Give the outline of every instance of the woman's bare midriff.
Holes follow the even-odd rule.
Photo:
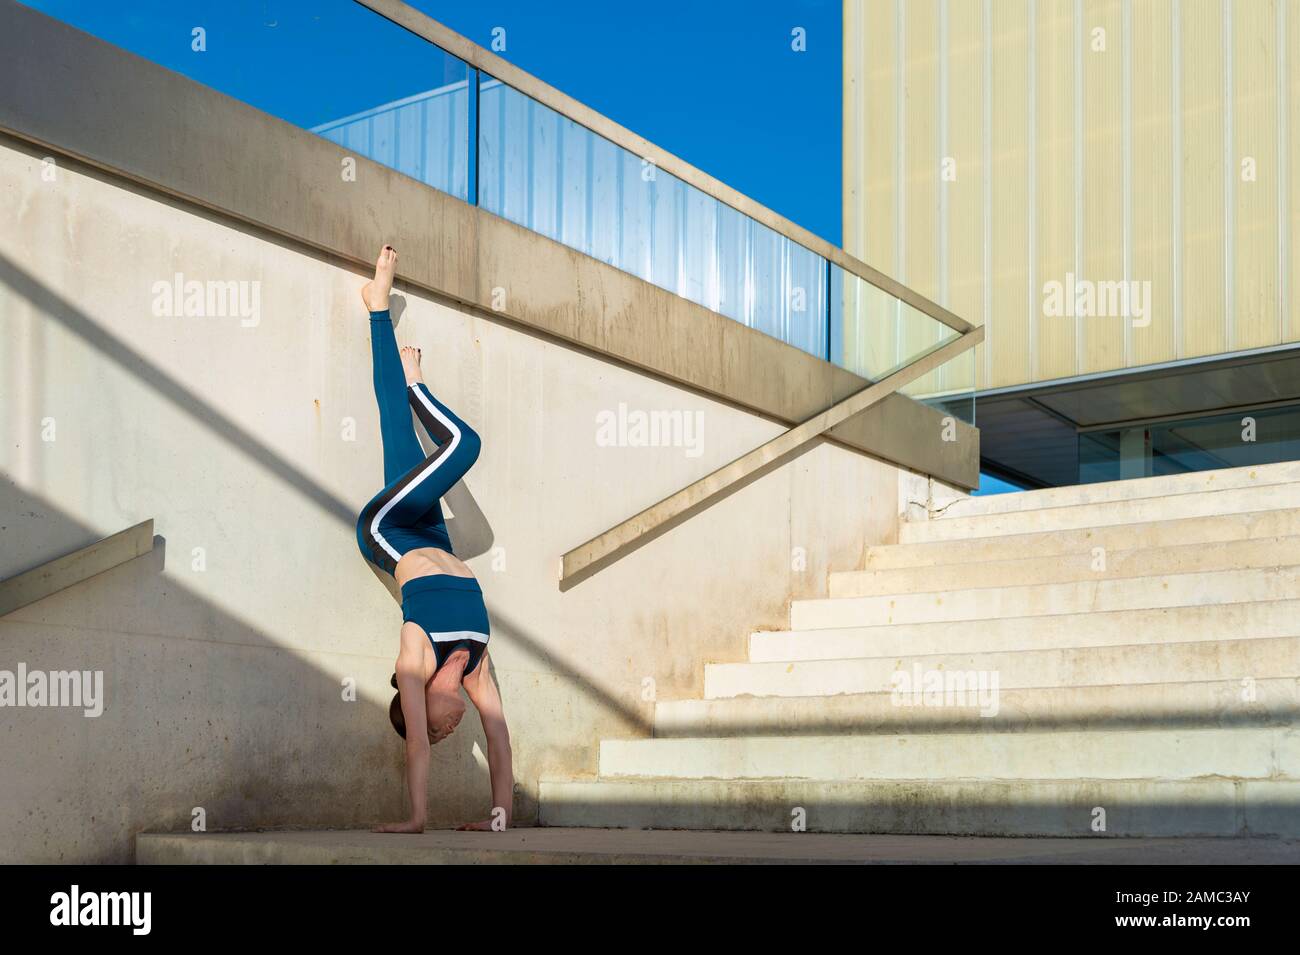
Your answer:
[[[433,575],[444,575],[473,578],[474,574],[465,563],[453,555],[437,548],[422,548],[406,552],[398,562],[394,575],[397,583],[400,587],[411,580]]]

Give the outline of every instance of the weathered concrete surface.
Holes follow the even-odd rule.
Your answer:
[[[1281,726],[1293,724],[1300,713],[1300,678],[1277,677],[1253,680],[1253,699],[1243,701],[1241,679],[1059,687],[1000,688],[996,717],[988,716],[979,705],[929,707],[921,706],[900,707],[891,692],[785,697],[746,696],[717,699],[660,701],[655,708],[655,737],[794,736],[879,733],[890,734],[953,732],[985,733],[1032,729],[1103,730],[1126,728]]]
[[[864,569],[878,570],[949,565],[968,565],[985,561],[1052,558],[1085,554],[1094,559],[1093,549],[1100,547],[1109,552],[1146,548],[1159,548],[1300,535],[1300,509],[1285,508],[1252,512],[1215,514],[1201,517],[1171,518],[1141,523],[1129,523],[1064,530],[1020,531],[1000,536],[947,540],[867,548]]]
[[[1214,491],[1285,484],[1300,481],[1300,461],[1287,461],[1267,464],[1072,486],[979,497],[967,497],[944,509],[944,519],[1037,510],[1149,498],[1157,498]]]
[[[52,707],[5,709],[0,734],[0,855],[7,861],[126,861],[132,834],[144,828],[185,828],[200,809],[210,828],[301,825],[359,826],[402,813],[401,749],[385,718],[401,614],[356,549],[353,520],[382,478],[361,271],[75,165],[60,164],[50,181],[40,152],[11,144],[0,149],[0,197],[14,225],[0,232],[0,527],[0,577],[31,567],[151,516],[164,543],[145,556],[0,618],[0,668],[103,670],[107,709],[98,719]],[[484,454],[466,481],[448,495],[453,541],[482,581],[492,619],[491,655],[514,735],[520,820],[534,817],[539,776],[593,772],[598,738],[646,733],[656,697],[699,695],[702,659],[743,659],[750,630],[784,625],[790,595],[822,595],[828,569],[858,565],[865,545],[896,536],[898,469],[824,441],[566,593],[556,587],[559,554],[774,435],[780,423],[407,288],[397,328],[400,341],[423,346],[426,379],[484,437]],[[472,716],[433,756],[432,810],[435,825],[487,816],[488,787],[481,732]],[[237,316],[154,315],[155,286],[179,273],[187,280],[259,283],[260,316],[248,326]],[[696,437],[652,447],[597,439],[598,419],[621,408],[698,420]],[[419,236],[387,235],[411,258],[434,254]]]
[[[881,733],[860,735],[602,740],[598,773],[605,780],[633,777],[664,779],[794,779],[805,781],[978,779],[983,780],[1069,780],[1188,779],[1202,776],[1257,780],[1287,779],[1300,785],[1300,731],[1285,727],[1251,727],[1086,731],[1064,730],[1007,732],[1006,727],[991,722],[988,732],[971,735]]]
[[[906,654],[838,659],[706,664],[705,697],[711,699],[749,695],[773,697],[819,696],[890,691],[896,673],[918,667],[926,671],[998,674],[998,690],[1014,688],[1091,686],[1110,684],[1279,677],[1300,678],[1300,636],[1235,638],[1223,633],[1218,639],[967,653]]]
[[[1295,555],[1290,565],[1122,578],[966,588],[862,597],[815,598],[795,600],[790,608],[792,629],[815,629],[887,624],[977,620],[1175,607],[1196,604],[1288,600],[1300,598],[1300,556]]]
[[[1273,836],[1300,839],[1300,781],[1228,780],[1209,777],[1183,780],[938,780],[660,779],[560,780],[541,783],[541,821],[546,825],[752,830],[788,832],[794,819],[801,818],[811,832],[1034,836],[1081,836],[1097,838],[1129,836]],[[1105,833],[1094,832],[1099,809],[1104,810]]]
[[[1261,839],[1028,839],[798,833],[652,831],[607,829],[535,828],[493,833],[429,832],[416,836],[392,836],[353,831],[275,832],[176,835],[143,833],[137,837],[136,860],[142,864],[874,864],[1294,864],[1300,861],[1300,841]]]
[[[1144,497],[1081,502],[1074,507],[1058,506],[962,516],[945,514],[938,519],[906,525],[901,529],[900,541],[908,544],[932,541],[948,541],[1124,525],[1138,525],[1193,518],[1300,508],[1300,482],[1286,482]]]
[[[835,572],[830,575],[829,594],[831,598],[943,591],[964,588],[997,587],[1013,581],[1021,585],[1105,580],[1216,571],[1275,568],[1300,560],[1300,535],[1158,547],[1136,547],[1055,556],[990,560],[971,565],[950,564],[916,568]]]
[[[1165,643],[1185,643],[1221,640],[1226,635],[1238,640],[1295,636],[1300,627],[1300,600],[1275,600],[1254,602],[1177,606],[1167,608],[1010,617],[981,621],[978,627],[955,626],[949,621],[822,629],[765,631],[751,634],[749,662],[759,662],[989,653]]]
[[[389,169],[323,139],[9,0],[0,2],[0,129],[292,239],[356,265],[370,263],[379,245],[401,235],[399,278],[463,305],[498,315],[790,425],[803,421],[867,385],[854,374]],[[956,441],[943,441],[943,415],[903,396],[893,396],[832,431],[832,437],[881,457],[970,488],[978,484],[978,430],[956,421]],[[344,157],[356,160],[356,181],[344,182],[339,170]],[[236,155],[238,162],[211,160]]]

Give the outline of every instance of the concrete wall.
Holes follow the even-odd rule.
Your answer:
[[[154,552],[0,619],[0,668],[102,670],[107,706],[98,719],[57,708],[0,709],[0,853],[6,861],[127,861],[137,830],[186,827],[201,806],[209,829],[267,825],[355,826],[402,813],[401,745],[385,719],[400,614],[390,594],[355,549],[353,515],[382,481],[360,272],[324,255],[71,162],[44,163],[41,149],[0,140],[0,204],[12,221],[0,234],[0,578],[151,517],[160,538]],[[788,598],[822,594],[826,571],[857,566],[865,544],[895,539],[901,470],[833,443],[820,443],[565,593],[555,585],[560,553],[778,433],[780,424],[504,321],[407,289],[398,339],[422,346],[430,386],[482,433],[485,451],[473,472],[449,496],[453,538],[482,581],[493,622],[492,658],[514,734],[520,820],[529,820],[539,777],[594,772],[597,738],[644,734],[647,679],[660,697],[699,695],[704,660],[741,660],[750,629],[785,625]],[[431,806],[435,825],[483,816],[490,808],[481,733],[473,717],[434,751]],[[260,283],[259,319],[154,315],[155,286],[179,273],[187,280]],[[701,413],[699,456],[685,448],[601,447],[596,439],[598,413],[631,410]],[[344,680],[357,684],[357,702],[343,700]]]

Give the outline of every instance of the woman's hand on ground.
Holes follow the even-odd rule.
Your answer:
[[[493,831],[493,820],[489,819],[484,821],[465,823],[457,827],[457,831]],[[506,825],[508,829],[508,822]]]
[[[422,833],[425,827],[424,823],[419,821],[409,820],[403,822],[384,824],[375,827],[370,831],[378,833]]]

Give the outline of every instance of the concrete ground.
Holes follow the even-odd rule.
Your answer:
[[[135,858],[142,864],[691,864],[696,863],[973,864],[1300,864],[1300,840],[1186,838],[1136,839],[1106,838],[997,838],[915,835],[818,834],[555,828],[520,828],[501,833],[477,833],[436,830],[416,836],[375,834],[365,831],[294,831],[193,834],[138,834]]]

